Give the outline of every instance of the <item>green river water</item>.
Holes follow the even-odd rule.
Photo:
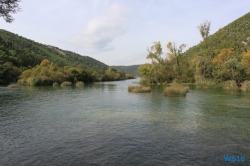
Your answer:
[[[153,87],[152,93],[138,94],[127,92],[127,86],[132,85],[137,85],[139,79],[122,81],[90,83],[81,88],[69,87],[64,88],[42,87],[22,87],[15,89],[10,89],[5,86],[0,86],[0,165],[6,166],[25,165],[70,165],[74,166],[81,165],[93,165],[97,166],[110,165],[118,166],[125,165],[230,165],[250,165],[250,93],[244,92],[218,90],[214,89],[191,89],[186,97],[167,97],[163,96],[161,87]],[[246,162],[230,163],[224,161],[224,155],[245,156]]]

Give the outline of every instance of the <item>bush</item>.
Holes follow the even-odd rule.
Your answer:
[[[217,88],[217,84],[214,80],[210,79],[207,79],[201,76],[195,76],[195,81],[197,89],[198,88]]]
[[[233,80],[229,80],[222,83],[222,88],[225,89],[234,89],[234,90],[238,89],[238,87],[236,83],[237,82]]]
[[[72,83],[68,81],[66,81],[62,83],[61,86],[63,87],[68,86],[72,86]]]
[[[151,88],[149,87],[134,86],[129,86],[128,88],[128,92],[141,93],[151,92]]]
[[[79,81],[77,82],[76,83],[76,87],[83,87],[84,86],[84,82],[80,81]]]
[[[53,87],[57,87],[58,85],[57,81],[56,83],[55,81],[53,84]]]
[[[18,88],[19,87],[18,84],[11,84],[6,87],[8,88]]]
[[[250,91],[250,81],[244,81],[241,87],[241,90],[244,91]]]
[[[150,85],[151,83],[150,79],[148,78],[140,78],[140,82],[138,82],[142,85]]]
[[[180,83],[180,85],[187,86],[190,88],[195,88],[196,86],[196,84],[194,83]]]
[[[134,79],[136,77],[132,74],[126,74],[126,79]]]
[[[186,94],[189,90],[189,87],[185,86],[177,85],[171,85],[173,86],[166,87],[164,90],[164,95],[167,96],[186,96]]]

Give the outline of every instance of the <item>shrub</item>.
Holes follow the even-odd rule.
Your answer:
[[[244,81],[241,87],[241,90],[246,91],[250,91],[250,81]]]
[[[19,85],[27,85],[26,80],[27,79],[19,79],[18,82]]]
[[[126,79],[134,79],[136,77],[132,74],[126,74]]]
[[[18,84],[11,84],[6,87],[8,88],[18,88],[19,87]]]
[[[180,83],[180,85],[187,86],[190,88],[195,88],[196,86],[196,84],[194,83]]]
[[[63,87],[68,86],[72,86],[72,83],[68,81],[66,81],[62,83],[61,86]]]
[[[83,87],[84,86],[84,82],[80,81],[79,81],[77,82],[76,83],[76,87]]]
[[[237,82],[233,80],[229,80],[222,83],[222,88],[225,89],[234,89],[234,90],[238,89],[238,87],[236,83]]]
[[[171,85],[173,86],[166,87],[164,90],[164,95],[167,96],[186,96],[186,94],[189,90],[189,87],[185,86],[177,85]]]
[[[44,59],[40,64],[40,66],[48,66],[52,63],[47,59]]]
[[[197,89],[198,88],[215,88],[217,87],[217,83],[213,80],[211,79],[207,79],[201,76],[195,76],[195,81]]]
[[[151,92],[151,88],[149,87],[134,86],[129,86],[128,88],[128,92],[141,93]]]
[[[53,84],[53,87],[57,87],[58,85],[57,81],[56,83],[55,81]]]
[[[148,78],[140,78],[140,82],[138,82],[142,85],[150,85],[151,83],[150,79]]]

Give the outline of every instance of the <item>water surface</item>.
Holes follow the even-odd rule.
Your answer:
[[[246,159],[245,166],[250,161],[250,93],[231,91],[200,89],[190,90],[186,97],[163,97],[161,87],[154,87],[151,93],[137,94],[127,92],[127,87],[138,83],[138,79],[124,81],[91,83],[82,88],[68,87],[64,88],[42,87],[23,87],[16,89],[0,88],[0,165],[88,165],[215,165],[228,165],[224,161],[224,155],[244,155]]]

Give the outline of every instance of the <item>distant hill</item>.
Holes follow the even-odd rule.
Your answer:
[[[126,72],[124,73],[128,74],[138,75],[138,67],[141,65],[133,65],[129,66],[114,66],[115,69],[119,71]]]
[[[208,37],[206,42],[202,42],[197,45],[190,48],[184,53],[184,56],[191,58],[197,54],[201,52],[206,55],[210,54],[211,58],[219,54],[220,50],[224,48],[234,48],[235,50],[235,54],[237,55],[241,54],[249,49],[250,43],[250,12],[249,12],[231,23],[220,29],[215,33],[213,34]]]
[[[95,59],[88,56],[82,56],[76,53],[69,51],[63,50],[59,48],[52,46],[42,44],[29,39],[27,39],[16,34],[0,29],[0,63],[6,61],[12,62],[15,66],[20,67],[26,67],[30,66],[32,67],[40,63],[44,59],[48,59],[53,62],[61,66],[75,66],[79,65],[86,68],[91,69],[101,69],[106,70],[109,66]]]

